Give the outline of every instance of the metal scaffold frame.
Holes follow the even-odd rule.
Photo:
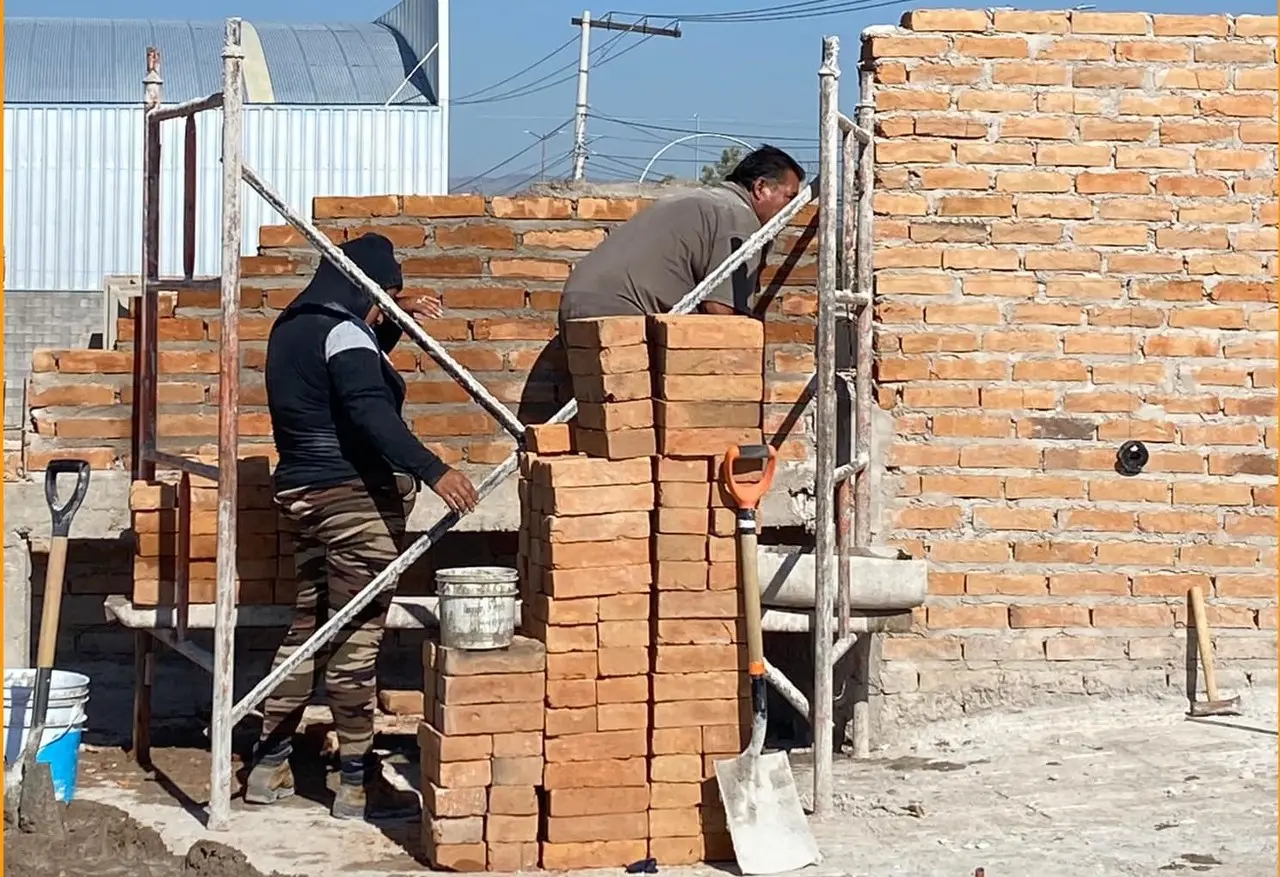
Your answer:
[[[134,479],[155,480],[157,465],[180,472],[177,524],[178,557],[173,620],[134,622],[137,643],[134,752],[144,762],[149,748],[150,688],[154,673],[154,642],[162,642],[213,674],[209,829],[229,829],[232,730],[283,681],[380,593],[395,586],[402,574],[460,520],[456,513],[446,514],[237,702],[233,698],[236,574],[239,370],[239,267],[242,236],[239,182],[243,180],[352,282],[369,292],[387,314],[522,445],[526,426],[315,227],[298,214],[243,159],[241,19],[231,18],[224,30],[223,91],[205,98],[162,108],[158,51],[147,51],[143,219],[143,281],[133,317],[135,331],[132,472]],[[815,669],[813,704],[775,668],[768,667],[770,682],[812,723],[815,744],[814,807],[817,817],[830,813],[832,796],[833,666],[863,633],[877,629],[872,617],[860,619],[850,607],[850,558],[870,544],[871,301],[872,112],[869,75],[864,72],[856,123],[838,110],[838,39],[824,38],[821,70],[820,173],[781,212],[766,223],[676,305],[672,313],[691,313],[714,288],[765,247],[816,197],[819,201],[820,226],[816,366],[816,596],[814,612],[768,611],[764,630],[813,633]],[[220,289],[219,417],[217,466],[160,451],[156,440],[159,291]],[[185,553],[190,533],[190,477],[215,479],[219,495],[215,599],[212,654],[187,638],[190,612]],[[222,108],[222,277],[195,278],[195,113]],[[159,182],[162,121],[186,119],[182,278],[159,276]],[[837,423],[837,320],[855,314],[852,452],[841,464],[838,442],[850,434]],[[518,450],[487,474],[476,487],[482,499],[518,470]],[[838,190],[843,158],[844,235],[837,237]],[[578,412],[572,400],[547,422],[566,423]],[[855,738],[866,735],[866,716],[855,713]],[[108,612],[120,617],[119,598],[108,598]],[[836,256],[839,238],[845,258]]]

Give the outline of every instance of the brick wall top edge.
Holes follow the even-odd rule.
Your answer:
[[[903,14],[898,26],[873,26],[864,30],[862,39],[872,41],[876,38],[929,34],[941,37],[951,34],[1002,33],[1045,34],[1076,34],[1106,37],[1276,37],[1280,27],[1278,16],[1214,14],[1169,14],[1138,12],[1105,12],[1078,10],[1050,10],[937,8],[912,10]]]
[[[319,196],[313,199],[312,216],[317,221],[356,220],[497,218],[502,219],[559,219],[614,220],[625,219],[664,194],[659,192],[654,195],[595,195],[591,194],[487,196],[477,194],[413,195],[382,194],[353,197]]]

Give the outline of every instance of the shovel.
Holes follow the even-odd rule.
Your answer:
[[[822,858],[803,812],[787,755],[783,752],[763,753],[767,724],[767,697],[761,621],[761,600],[758,573],[756,508],[771,485],[776,468],[776,451],[767,444],[730,447],[724,458],[725,487],[737,507],[736,520],[738,573],[743,597],[748,647],[748,670],[753,715],[751,737],[746,749],[739,757],[715,761],[716,776],[739,869],[746,875],[766,875],[799,869],[818,862]],[[738,459],[764,461],[763,477],[752,483],[740,482],[733,471]]]
[[[45,475],[45,491],[52,522],[43,604],[37,651],[36,671],[29,716],[30,729],[20,758],[15,766],[16,775],[5,785],[18,787],[17,814],[19,828],[24,831],[58,832],[61,825],[61,812],[56,802],[49,765],[35,761],[45,732],[53,664],[55,657],[66,563],[68,537],[72,520],[83,501],[89,485],[90,467],[86,461],[63,459],[49,462]],[[74,490],[64,504],[59,504],[57,479],[60,474],[74,474],[77,478]]]

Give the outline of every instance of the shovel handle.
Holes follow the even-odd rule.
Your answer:
[[[740,510],[754,510],[771,487],[777,466],[777,451],[770,445],[759,445],[733,446],[726,450],[723,465],[725,488]],[[765,460],[761,479],[756,482],[738,482],[734,472],[734,464],[740,459]]]
[[[71,459],[58,459],[50,462],[47,466],[45,476],[45,492],[52,519],[52,537],[68,537],[70,530],[71,522],[86,496],[90,479],[91,467],[86,461]],[[77,480],[73,492],[64,503],[59,503],[57,479],[62,474],[76,474]]]

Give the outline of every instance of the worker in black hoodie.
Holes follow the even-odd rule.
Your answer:
[[[401,337],[401,327],[383,316],[370,294],[346,279],[328,260],[323,260],[311,283],[277,319],[268,338],[266,390],[279,461],[275,473],[276,503],[295,528],[297,600],[293,623],[274,660],[277,667],[334,612],[346,604],[398,555],[419,483],[425,483],[456,513],[470,512],[479,500],[473,484],[422,445],[400,417],[406,386],[387,356]],[[341,778],[331,811],[338,818],[371,820],[418,815],[418,797],[387,784],[372,753],[376,658],[391,597],[389,590],[378,596],[333,639],[328,652],[303,662],[264,703],[262,733],[245,791],[246,803],[268,804],[293,794],[293,778],[288,761],[293,737],[312,692],[317,668],[322,668],[339,744]],[[416,317],[440,316],[439,301],[401,299],[402,277],[392,244],[384,235],[368,234],[342,245],[345,255]]]

